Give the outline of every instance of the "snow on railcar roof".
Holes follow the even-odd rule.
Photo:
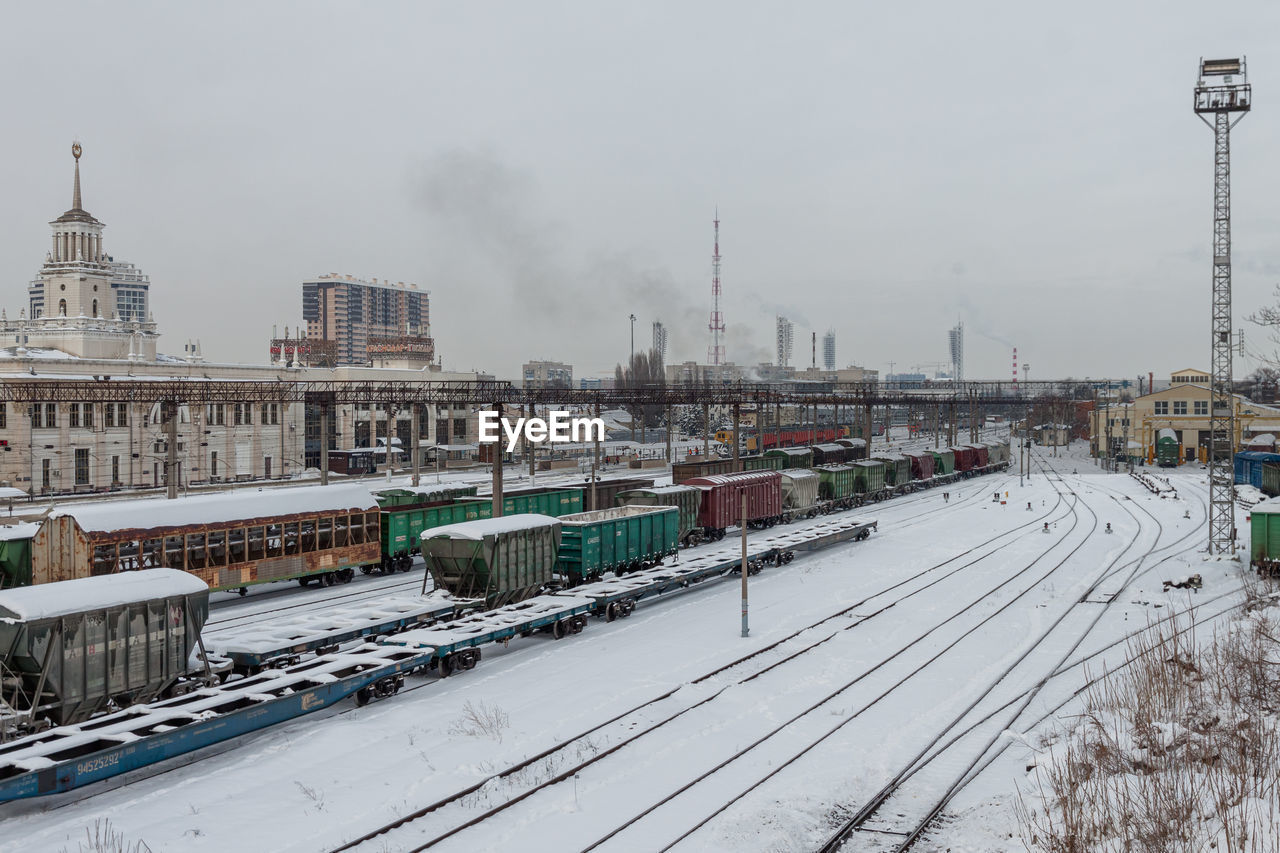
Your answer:
[[[40,524],[35,522],[21,522],[16,524],[0,526],[0,541],[8,541],[29,539],[33,538],[40,528]]]
[[[169,500],[162,498],[110,501],[56,507],[50,518],[69,516],[85,531],[163,528],[339,510],[359,509],[363,511],[378,511],[378,506],[367,486],[356,484],[341,484],[326,486],[306,486],[249,491],[241,489],[213,494],[196,495]]]
[[[788,469],[777,472],[783,477],[789,479],[802,480],[820,477],[816,470],[809,469]],[[833,468],[838,466],[825,466],[829,468]]]
[[[0,591],[0,621],[26,621],[49,618],[145,601],[207,592],[208,585],[195,575],[176,569],[161,568],[124,572]]]
[[[668,485],[648,487],[642,487],[626,490],[619,492],[619,496],[636,493],[653,494],[657,495],[679,493],[693,490],[693,487],[680,484],[670,484]]]
[[[1280,498],[1270,498],[1255,505],[1250,509],[1250,513],[1259,514],[1275,514],[1280,513]]]
[[[433,538],[469,539],[478,541],[487,536],[538,528],[560,523],[559,518],[533,513],[525,513],[486,519],[481,519],[436,527],[425,530],[421,536],[424,541]]]

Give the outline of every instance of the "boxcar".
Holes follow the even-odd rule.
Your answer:
[[[1181,446],[1175,431],[1168,428],[1158,430],[1156,441],[1156,462],[1159,467],[1175,467],[1181,463]]]
[[[990,463],[990,451],[987,445],[983,444],[969,444],[968,447],[973,451],[974,457],[974,468],[986,468]]]
[[[477,485],[445,485],[437,484],[433,486],[409,487],[399,487],[372,491],[380,507],[384,508],[447,501],[459,497],[477,495]]]
[[[532,513],[552,516],[554,517],[583,511],[583,493],[581,488],[573,487],[536,487],[514,490],[504,490],[503,495],[503,516]],[[459,501],[482,502],[492,505],[492,496],[459,497]],[[481,518],[489,517],[482,512]]]
[[[781,474],[773,471],[755,471],[695,478],[684,483],[704,491],[697,524],[712,538],[722,539],[726,528],[739,524],[742,516],[741,501],[744,494],[747,498],[747,524],[756,527],[771,526],[779,521],[782,515]]]
[[[560,518],[561,526],[559,564],[571,585],[598,578],[605,572],[633,571],[658,564],[666,556],[678,553],[680,509],[673,506],[644,506],[632,505],[569,515]]]
[[[910,461],[912,468],[912,476],[914,481],[928,481],[933,477],[934,473],[935,458],[932,452],[925,451],[920,452],[909,452],[904,454]]]
[[[1250,485],[1263,490],[1263,483],[1264,467],[1268,464],[1275,465],[1280,463],[1280,454],[1270,452],[1246,451],[1235,454],[1234,467],[1235,483]]]
[[[150,568],[179,568],[200,577],[212,590],[243,588],[253,584],[295,578],[304,583],[313,578],[328,583],[351,580],[355,568],[380,563],[379,509],[367,487],[356,484],[223,492],[179,498],[113,501],[64,506],[50,515],[32,541],[32,582],[36,584]]]
[[[702,492],[692,486],[678,485],[669,485],[621,492],[615,497],[620,506],[675,506],[679,511],[679,539],[681,544],[687,547],[697,542],[702,537],[693,535],[696,527]]]
[[[957,472],[967,472],[973,469],[976,463],[975,452],[973,448],[966,446],[952,446],[950,450],[954,458],[954,470]]]
[[[625,478],[627,479],[598,480],[595,485],[595,498],[593,503],[592,492],[592,485],[589,480],[583,481],[579,487],[582,491],[582,511],[586,512],[612,508],[616,506],[616,496],[623,491],[653,487],[655,481],[651,478]]]
[[[422,533],[434,527],[491,517],[492,502],[447,499],[440,501],[383,507],[380,512],[381,569],[385,572],[397,570],[406,571],[411,567],[411,555],[418,552]],[[373,566],[364,566],[361,570],[367,574],[372,571]]]
[[[781,472],[782,505],[788,520],[813,514],[819,499],[820,483],[820,475],[813,470],[799,469],[792,469]]]
[[[34,523],[20,523],[0,527],[0,589],[21,586],[27,586],[32,583],[31,568],[31,550],[32,540],[39,529],[39,525]]]
[[[672,478],[674,483],[680,483],[692,478],[721,474],[734,473],[732,459],[719,459],[695,462],[680,462],[672,464]],[[762,456],[740,456],[741,471],[770,470],[782,470],[784,459],[768,455]]]
[[[850,448],[838,443],[812,445],[811,449],[813,454],[813,466],[818,466],[830,464],[840,464],[850,460]]]
[[[882,491],[885,485],[885,475],[886,467],[884,463],[876,460],[861,460],[854,463],[855,493],[873,495]]]
[[[946,476],[954,473],[956,469],[954,453],[950,450],[935,450],[931,452],[934,458],[934,476]]]
[[[188,670],[188,663],[208,614],[208,586],[194,575],[172,569],[153,569],[67,581],[0,592],[0,668],[5,674],[3,698],[14,710],[61,725],[83,722],[106,708],[112,700],[122,705],[150,701],[168,690]]]
[[[841,444],[849,448],[850,454],[847,456],[846,461],[854,461],[867,458],[867,446],[865,440],[861,438],[844,438],[836,440],[836,443]]]
[[[421,547],[426,564],[436,586],[462,598],[484,599],[488,607],[498,607],[523,600],[537,594],[552,582],[557,563],[561,529],[559,518],[527,513],[467,522],[434,528],[423,533]]]
[[[873,457],[877,460],[885,463],[885,482],[887,486],[900,487],[910,485],[912,478],[911,461],[906,456],[899,454],[886,454]]]
[[[785,447],[766,451],[765,456],[780,459],[784,470],[796,468],[809,468],[813,466],[813,453],[810,447]]]
[[[814,469],[820,476],[819,494],[822,499],[839,503],[849,501],[855,493],[855,469],[853,465],[831,465]]]

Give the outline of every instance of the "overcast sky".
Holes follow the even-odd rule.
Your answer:
[[[446,369],[481,369],[512,377],[528,358],[570,361],[579,377],[600,373],[628,356],[628,314],[637,314],[636,345],[647,347],[654,318],[672,327],[669,362],[707,357],[713,212],[719,205],[728,357],[740,362],[772,361],[775,313],[797,321],[797,361],[808,364],[810,331],[836,330],[838,361],[884,370],[947,360],[946,329],[965,321],[969,378],[1008,378],[1013,344],[1036,377],[1124,375],[1208,366],[1213,134],[1190,110],[1199,57],[1247,55],[1257,108],[1232,135],[1236,321],[1267,301],[1280,277],[1276,141],[1280,118],[1279,6],[1273,3],[615,3],[499,3],[17,4],[7,9],[0,50],[6,113],[0,219],[0,265],[8,314],[15,317],[49,244],[47,223],[70,206],[73,137],[82,141],[84,206],[106,224],[105,248],[149,273],[163,352],[199,337],[210,360],[263,361],[273,325],[301,325],[301,280],[328,272],[415,282],[431,291],[432,330]],[[1251,350],[1269,350],[1262,329],[1247,330]]]

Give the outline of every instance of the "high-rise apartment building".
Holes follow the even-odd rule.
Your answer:
[[[665,364],[667,356],[668,342],[668,330],[661,321],[655,321],[652,325],[652,348]]]
[[[552,387],[571,388],[573,384],[573,365],[551,361],[531,361],[522,366],[523,387],[528,388],[547,388]]]
[[[303,283],[303,318],[307,325],[307,338],[335,342],[337,364],[367,364],[371,360],[370,339],[377,339],[378,346],[385,347],[390,339],[414,343],[412,349],[432,361],[435,357],[433,341],[430,336],[429,293],[418,289],[416,285],[374,280],[367,281],[350,276],[331,273]]]
[[[836,369],[836,354],[835,349],[836,339],[834,330],[829,330],[823,337],[822,345],[823,353],[823,361],[824,369],[828,371],[832,371]]]
[[[783,316],[776,316],[776,336],[777,366],[781,367],[790,366],[793,350],[794,324]]]

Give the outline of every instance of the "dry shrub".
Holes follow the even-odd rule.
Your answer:
[[[1044,740],[1044,750],[1035,764],[1032,786],[1018,804],[1022,840],[1027,849],[1049,853],[1203,851],[1222,853],[1280,853],[1280,642],[1280,611],[1271,592],[1255,585],[1241,617],[1200,644],[1193,616],[1156,625],[1129,645],[1128,666],[1094,686],[1086,696],[1084,713]]]
[[[509,715],[499,707],[486,705],[483,701],[474,705],[468,700],[463,707],[462,716],[453,722],[449,729],[449,733],[477,737],[482,736],[491,738],[501,743],[503,739],[503,732],[510,726]]]

